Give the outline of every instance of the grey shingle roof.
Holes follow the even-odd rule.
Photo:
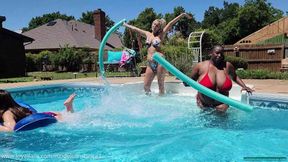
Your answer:
[[[34,39],[33,43],[25,46],[25,50],[42,49],[56,49],[68,44],[71,47],[88,47],[94,49],[99,49],[100,41],[95,38],[94,27],[93,25],[88,24],[73,20],[68,21],[59,19],[53,21],[36,28],[23,33],[23,35],[30,37]],[[113,49],[110,47],[120,48],[122,45],[122,43],[119,35],[113,32],[107,42],[110,46],[105,45],[105,49]]]
[[[14,32],[4,28],[0,28],[0,33],[4,33],[13,37],[18,38],[16,39],[21,39],[24,43],[27,42],[32,42],[34,39],[31,38],[21,34]]]

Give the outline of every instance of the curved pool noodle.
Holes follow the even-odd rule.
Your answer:
[[[220,102],[224,103],[233,107],[244,111],[249,112],[253,110],[253,107],[249,105],[242,103],[236,100],[230,98],[214,91],[207,88],[203,86],[197,82],[193,80],[186,75],[184,74],[166,60],[163,57],[162,58],[158,52],[154,53],[153,58],[156,61],[160,64],[171,73],[184,82],[185,82],[192,87],[201,93]]]
[[[108,39],[112,33],[118,29],[119,27],[123,25],[123,24],[126,20],[124,19],[122,20],[109,29],[108,31],[103,38],[103,40],[102,40],[100,45],[98,54],[99,60],[99,65],[101,77],[104,79],[107,84],[108,84],[108,83],[105,77],[104,63],[103,62],[104,46],[105,46],[107,41],[108,41]]]

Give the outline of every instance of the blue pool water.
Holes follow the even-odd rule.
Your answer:
[[[159,98],[156,93],[151,96],[144,96],[141,85],[139,88],[115,86],[107,90],[100,86],[82,85],[55,85],[51,86],[11,90],[14,97],[18,100],[23,100],[33,106],[39,111],[61,111],[64,116],[64,121],[46,127],[24,132],[12,133],[1,133],[0,150],[3,161],[4,156],[11,160],[46,161],[145,161],[244,161],[244,157],[288,157],[288,125],[287,121],[288,115],[288,109],[266,108],[257,108],[251,114],[234,109],[230,109],[226,115],[217,115],[212,112],[202,112],[197,107],[193,96],[179,93],[169,93],[165,96]],[[77,93],[74,105],[76,113],[72,114],[65,113],[63,103],[66,98],[73,92]]]

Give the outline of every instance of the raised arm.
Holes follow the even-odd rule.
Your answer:
[[[183,13],[179,15],[168,23],[164,28],[163,30],[164,34],[166,34],[178,20],[185,16],[189,19],[193,18],[188,14],[186,13]]]
[[[133,31],[134,31],[140,34],[141,36],[146,37],[147,37],[150,32],[143,30],[134,26],[130,25],[126,23],[125,23],[122,25],[132,30]]]

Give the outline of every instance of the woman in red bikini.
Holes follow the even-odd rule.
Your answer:
[[[197,80],[202,85],[208,88],[229,97],[229,92],[232,87],[232,83],[231,79],[241,86],[242,90],[246,90],[248,93],[252,93],[253,90],[245,85],[243,81],[236,74],[234,66],[229,62],[224,61],[223,47],[218,45],[213,47],[211,54],[211,59],[199,63],[193,68],[191,76],[192,80]],[[211,107],[221,112],[225,112],[228,109],[229,105],[219,102],[198,92],[196,96],[197,104],[200,108]]]
[[[27,108],[22,107],[14,100],[9,92],[5,90],[0,90],[0,123],[3,123],[3,125],[0,124],[0,132],[8,132],[13,131],[14,128],[17,122],[26,117],[32,114],[32,112]],[[72,113],[74,112],[73,107],[73,101],[76,95],[76,94],[72,93],[64,103],[65,106],[67,111]],[[43,113],[52,115],[53,116],[58,120],[62,120],[62,116],[61,113],[57,112],[43,112]]]

